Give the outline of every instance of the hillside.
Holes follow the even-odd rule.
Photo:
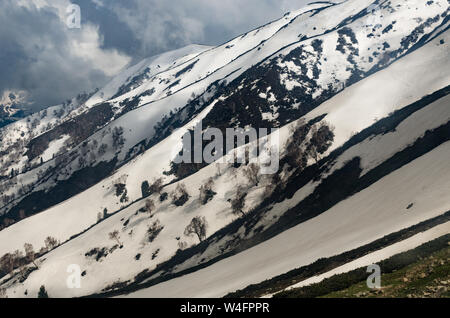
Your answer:
[[[403,230],[422,224],[445,216],[450,209],[450,162],[450,109],[449,2],[444,0],[427,1],[402,1],[351,0],[330,2],[316,2],[216,47],[193,45],[146,59],[124,71],[101,89],[77,97],[0,128],[0,274],[0,287],[8,297],[35,297],[42,284],[53,297],[108,296],[159,297],[221,297],[314,262],[351,251]],[[176,163],[183,148],[183,136],[201,125],[200,138],[213,130],[223,133],[232,128],[272,128],[268,136],[258,136],[237,148],[233,146],[210,162]],[[81,288],[66,288],[67,267],[74,263],[82,270]],[[265,175],[265,154],[277,154],[277,172]],[[202,234],[186,231],[193,220],[202,221]],[[231,162],[245,152],[255,154],[254,162]],[[25,243],[33,245],[32,262],[23,253]],[[441,235],[450,233],[450,225],[442,220],[439,229]],[[421,237],[420,244],[436,237]]]

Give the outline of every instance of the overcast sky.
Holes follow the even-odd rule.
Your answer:
[[[103,85],[122,68],[143,58],[194,43],[198,44],[215,45],[220,44],[238,35],[282,16],[285,12],[300,8],[310,1],[302,0],[72,0],[0,0],[0,97],[10,92],[20,93],[24,107],[34,110],[57,104],[84,91],[88,92]],[[81,29],[69,29],[66,23],[68,16],[66,10],[71,3],[79,5],[81,10]]]

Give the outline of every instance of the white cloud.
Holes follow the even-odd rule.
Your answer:
[[[202,0],[173,0],[169,1],[155,0],[127,0],[128,5],[124,5],[119,1],[108,1],[109,8],[115,12],[120,20],[128,25],[141,42],[142,46],[142,55],[146,55],[193,43],[210,45],[223,43],[232,37],[273,20],[282,16],[285,12],[303,7],[309,1],[305,0],[245,0],[224,0],[220,1]]]
[[[98,7],[103,7],[104,5],[105,4],[101,1],[103,0],[92,0],[93,3]]]
[[[79,33],[77,37],[71,38],[68,44],[69,50],[73,55],[83,59],[92,66],[92,68],[103,72],[108,76],[112,76],[116,74],[131,61],[131,58],[113,49],[106,50],[101,48],[102,40],[98,26],[90,25],[84,25],[82,29],[83,31]]]

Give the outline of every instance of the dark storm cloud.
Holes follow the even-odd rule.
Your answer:
[[[99,2],[91,0],[73,0],[72,3],[79,5],[82,11],[81,19],[83,24],[87,22],[98,25],[100,34],[102,34],[104,39],[102,47],[107,49],[116,48],[129,55],[132,56],[136,55],[140,48],[140,41],[135,36],[127,24],[121,21],[118,17],[113,8],[117,6],[116,1],[108,1],[109,6],[98,5]],[[130,4],[135,9],[131,1]]]

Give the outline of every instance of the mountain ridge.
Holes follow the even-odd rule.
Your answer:
[[[323,255],[310,255],[302,248],[303,262],[355,247],[346,241],[349,229],[362,239],[352,244],[361,244],[436,216],[450,209],[447,202],[438,199],[438,186],[447,187],[445,163],[438,160],[446,154],[448,142],[445,138],[448,124],[448,56],[448,3],[439,0],[427,5],[421,2],[351,0],[334,4],[320,3],[292,13],[214,48],[194,46],[186,49],[190,54],[167,59],[164,66],[156,58],[142,61],[120,75],[102,90],[84,95],[0,130],[6,143],[1,146],[0,210],[3,227],[0,231],[0,256],[31,242],[38,249],[49,235],[64,244],[40,254],[39,269],[30,273],[24,281],[16,274],[0,280],[0,285],[10,293],[36,289],[39,281],[44,281],[51,295],[84,296],[111,291],[125,292],[127,286],[170,276],[220,259],[222,255],[246,253],[297,227],[309,232],[307,224],[330,224],[323,219],[333,211],[349,220],[343,228],[335,228],[341,241],[325,244],[319,234],[312,234],[310,244],[322,247]],[[281,160],[280,180],[274,181],[268,176],[260,176],[260,183],[253,187],[246,178],[247,165],[207,164],[181,167],[190,173],[178,175],[172,161],[181,148],[181,137],[201,121],[207,126],[223,130],[230,127],[279,128]],[[381,228],[371,224],[375,211],[354,203],[368,219],[343,213],[338,207],[346,202],[359,202],[360,192],[374,194],[380,183],[400,184],[395,176],[410,183],[405,170],[419,178],[415,165],[423,167],[430,161],[440,162],[433,175],[442,174],[434,187],[424,171],[420,178],[435,190],[423,204],[415,202],[416,214],[402,218],[393,212],[409,205],[413,194],[422,197],[415,187],[392,199],[383,212],[390,223]],[[310,146],[314,128],[327,127],[333,131],[332,139],[318,157],[291,158],[292,133],[300,127],[312,132],[299,139],[298,150]],[[162,177],[162,194],[176,194],[179,184],[187,185],[189,199],[178,207],[155,192],[143,198],[144,182],[152,183]],[[67,262],[80,265],[87,273],[82,290],[65,290],[62,282],[48,277],[63,277]],[[203,216],[209,225],[204,243],[184,234],[185,228],[194,216]],[[236,217],[230,205],[239,182],[247,192],[242,217]],[[197,191],[212,177],[215,196],[203,205]],[[253,277],[253,284],[264,276],[281,273],[281,262]],[[359,190],[346,183],[335,189],[339,176],[361,184]],[[383,17],[381,24],[371,24],[374,3]],[[116,231],[123,249],[107,238]],[[120,265],[125,258],[133,261],[130,267]],[[152,200],[155,206],[147,213],[147,200]],[[149,64],[165,70],[152,73]],[[21,233],[12,243],[6,238]],[[295,260],[284,256],[288,265]]]

